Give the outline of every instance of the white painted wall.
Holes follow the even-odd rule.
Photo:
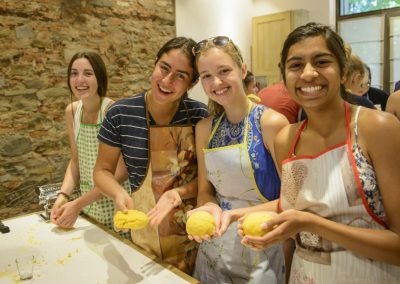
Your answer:
[[[176,27],[177,35],[190,37],[197,41],[219,35],[226,35],[233,39],[242,51],[245,62],[250,66],[251,62],[251,17],[282,12],[290,10],[304,9],[309,11],[310,21],[320,22],[335,27],[335,0],[262,0],[176,0]],[[189,93],[191,97],[207,103],[207,97],[202,89],[201,84],[197,84]]]

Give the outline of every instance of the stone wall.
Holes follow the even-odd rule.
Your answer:
[[[175,9],[173,0],[34,0],[24,1],[0,0],[0,178],[0,220],[9,217],[39,209],[37,191],[39,185],[62,181],[65,169],[69,159],[69,149],[64,114],[64,109],[71,100],[66,81],[67,66],[70,58],[75,52],[83,50],[94,50],[101,54],[107,66],[109,77],[109,96],[116,99],[133,95],[148,88],[156,52],[165,41],[175,35]]]

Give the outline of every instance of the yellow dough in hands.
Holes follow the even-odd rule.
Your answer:
[[[207,235],[211,236],[213,233],[216,227],[213,215],[205,211],[197,211],[192,214],[188,219],[186,225],[186,230],[189,235],[202,237],[206,235]]]
[[[272,216],[266,212],[255,212],[248,214],[245,218],[242,224],[243,230],[244,235],[255,236],[262,236],[266,234],[268,232],[272,230],[272,228],[264,229],[261,227],[261,223],[262,224],[273,218],[273,216]]]
[[[142,229],[148,224],[149,220],[148,216],[143,212],[142,211],[134,210],[128,210],[127,214],[120,211],[118,211],[114,216],[114,225],[116,228],[123,229]]]

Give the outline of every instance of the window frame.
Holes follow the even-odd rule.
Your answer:
[[[390,24],[390,18],[400,16],[400,7],[391,8],[379,10],[365,12],[349,15],[340,16],[341,4],[342,0],[336,0],[336,30],[339,31],[339,22],[343,20],[352,19],[362,18],[370,16],[384,16],[384,25],[383,48],[383,70],[382,68],[383,76],[383,83],[382,81],[383,90],[390,94],[393,86],[390,86],[390,36],[389,32]],[[400,79],[400,78],[395,78],[395,81]]]
[[[343,17],[354,16],[362,14],[364,15],[370,13],[376,14],[376,13],[380,14],[381,12],[384,13],[388,11],[390,11],[394,9],[399,9],[400,11],[400,6],[396,7],[388,8],[384,9],[380,9],[376,10],[363,12],[347,15],[345,15],[341,16],[340,14],[343,0],[336,0],[337,13],[336,14],[337,18],[339,17]]]

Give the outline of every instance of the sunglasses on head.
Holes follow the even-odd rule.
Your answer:
[[[208,45],[209,43],[217,47],[222,47],[228,45],[231,41],[232,40],[228,37],[224,36],[216,36],[218,37],[214,37],[207,39],[203,40],[199,42],[194,46],[193,45],[192,52],[195,57],[196,55],[196,54],[200,53],[202,49]],[[234,45],[235,49],[237,48]]]

